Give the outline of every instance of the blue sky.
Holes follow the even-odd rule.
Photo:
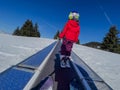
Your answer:
[[[119,11],[120,6],[119,5],[120,1],[118,0],[0,0],[0,31],[3,31],[8,33],[12,33],[18,26],[21,27],[27,19],[28,19],[32,20],[33,24],[38,23],[39,27],[39,31],[41,32],[41,37],[48,38],[53,38],[53,37],[57,31],[58,30],[62,30],[68,18],[68,15],[70,11],[78,11],[80,14],[80,22],[81,32],[79,38],[81,43],[84,43],[92,41],[96,41],[101,42],[103,38],[108,31],[109,29],[112,25],[116,25],[117,29],[120,30],[120,9]]]

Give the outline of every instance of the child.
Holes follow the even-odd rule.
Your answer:
[[[69,19],[61,33],[59,34],[59,38],[64,40],[63,41],[62,43],[60,52],[61,56],[60,56],[62,61],[61,62],[61,67],[70,67],[68,63],[69,63],[70,58],[69,58],[71,54],[72,46],[73,48],[73,43],[77,42],[78,41],[78,37],[80,32],[79,19],[79,13],[75,12],[70,12],[69,17]]]

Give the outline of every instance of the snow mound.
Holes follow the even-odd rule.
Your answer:
[[[16,36],[5,34],[1,34],[0,32],[0,72],[2,72],[10,67],[19,63],[32,55],[36,53],[42,49],[46,47],[55,41],[55,40],[43,38],[28,37]]]

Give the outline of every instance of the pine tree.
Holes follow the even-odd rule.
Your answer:
[[[119,32],[119,39],[118,42],[120,46],[120,30]]]
[[[41,36],[39,31],[38,28],[38,24],[36,23],[34,27],[34,34],[35,32],[34,36],[36,37],[40,37]]]
[[[76,44],[80,44],[80,40],[78,40]]]
[[[55,35],[54,38],[54,39],[58,39],[59,38],[59,34],[60,34],[59,30],[58,30]]]
[[[28,36],[31,37],[40,37],[40,32],[39,32],[37,23],[36,22],[35,27],[33,24],[31,20],[27,20],[23,25],[19,31],[19,28],[17,28],[13,33],[13,35]]]
[[[119,44],[118,31],[115,26],[112,26],[109,31],[104,38],[102,44],[101,48],[108,51],[114,52],[118,52],[119,45],[118,42]]]
[[[119,38],[118,42],[119,46],[117,47],[119,47],[117,52],[120,54],[120,30],[119,33]]]
[[[19,36],[20,35],[20,31],[18,26],[13,33],[13,35],[18,35]]]
[[[28,20],[24,23],[26,24],[23,24],[23,25],[20,31],[21,31],[21,35],[24,36],[34,36],[32,34],[33,30],[33,26],[32,21]]]

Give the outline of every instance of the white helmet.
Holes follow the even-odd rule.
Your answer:
[[[70,21],[72,18],[73,20],[77,20],[78,21],[80,16],[78,12],[72,11],[74,12],[70,12],[69,17]]]

